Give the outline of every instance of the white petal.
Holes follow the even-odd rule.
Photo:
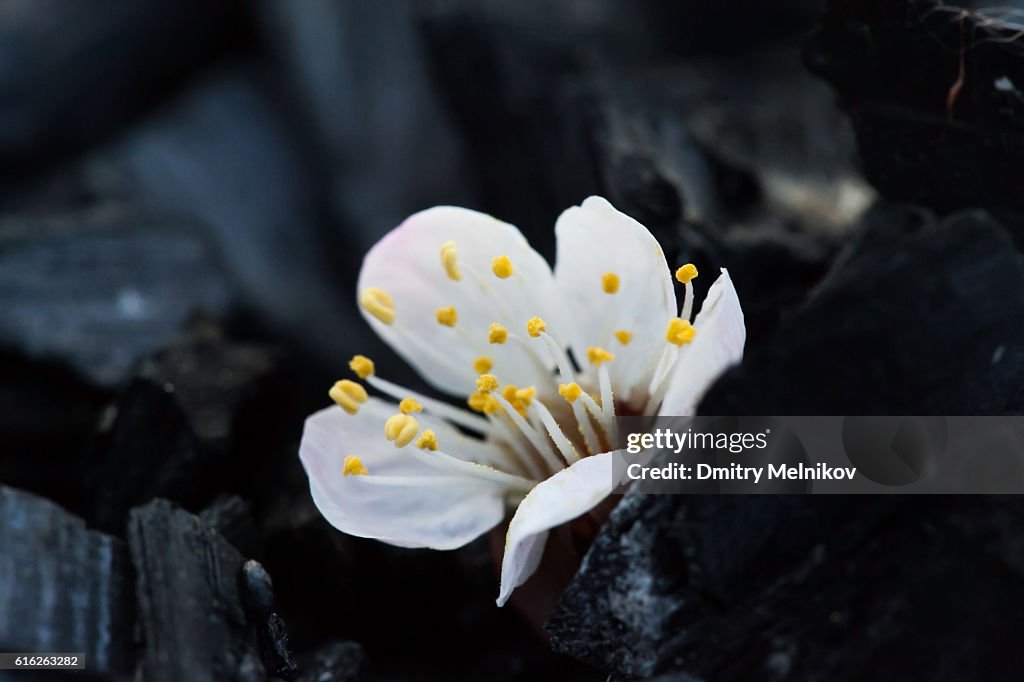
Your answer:
[[[492,371],[502,382],[524,386],[538,383],[548,373],[523,346],[511,340],[502,345],[488,344],[488,326],[495,321],[506,326],[510,332],[526,337],[525,322],[536,315],[544,319],[552,331],[557,330],[560,314],[550,267],[513,226],[476,211],[453,207],[434,207],[411,216],[382,239],[367,254],[359,278],[358,291],[377,286],[387,292],[394,300],[395,320],[390,326],[363,311],[370,325],[435,387],[457,395],[466,395],[475,390],[473,360],[484,354],[496,360]],[[442,244],[455,241],[462,280],[449,280],[439,258]],[[492,273],[492,259],[507,255],[515,269],[512,276],[501,280]],[[435,310],[454,305],[459,319],[455,327],[444,327],[436,321]],[[538,351],[544,351],[540,340],[530,339]]]
[[[698,402],[710,386],[725,370],[741,361],[746,337],[744,319],[738,296],[727,271],[723,268],[720,276],[710,289],[694,322],[696,334],[692,342],[682,348],[668,380],[670,384],[660,410],[661,415],[690,415],[694,413]]]
[[[562,213],[556,224],[557,254],[555,277],[566,311],[573,323],[571,337],[562,341],[570,343],[578,360],[584,361],[587,346],[601,346],[615,354],[617,358],[608,365],[614,392],[627,400],[632,388],[644,389],[664,346],[664,333],[669,320],[676,315],[676,302],[671,275],[661,246],[644,226],[617,210],[603,198],[594,196]],[[610,272],[619,276],[619,290],[613,294],[604,293],[601,276]],[[624,347],[615,339],[614,333],[621,329],[634,334],[630,343]]]
[[[482,480],[445,474],[420,462],[408,450],[396,448],[384,438],[384,421],[398,411],[394,405],[372,398],[361,406],[358,415],[349,415],[336,405],[319,411],[307,419],[300,446],[300,456],[310,481],[311,494],[318,509],[335,528],[352,535],[377,539],[400,546],[451,549],[464,545],[498,524],[504,517],[504,490],[499,486]],[[488,444],[463,436],[444,423],[416,414],[421,427],[433,429],[442,445],[449,453],[468,456],[494,447]],[[350,454],[358,455],[369,472],[365,475],[342,476],[343,459]]]
[[[526,581],[536,569],[542,555],[549,530],[583,514],[601,502],[613,489],[612,458],[615,452],[608,452],[584,458],[537,485],[520,504],[509,526],[502,565],[500,593],[496,603],[500,606],[504,605],[514,589]]]

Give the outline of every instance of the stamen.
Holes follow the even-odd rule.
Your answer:
[[[603,417],[602,424],[611,447],[615,448],[618,442],[617,426],[615,420],[615,409],[614,400],[608,368],[602,365],[598,370],[601,401],[601,408],[603,412]]]
[[[402,400],[399,405],[399,408],[402,414],[410,414],[416,412],[422,412],[423,406],[418,401],[411,397],[407,397]]]
[[[437,309],[435,313],[437,321],[439,324],[450,327],[454,327],[458,319],[457,311],[454,306],[445,306]]]
[[[502,325],[496,322],[490,324],[488,332],[488,341],[492,344],[503,344],[507,341],[509,334],[508,330]]]
[[[551,443],[536,430],[501,396],[497,394],[491,394],[494,400],[498,402],[515,425],[529,441],[551,469],[552,473],[565,468],[555,455],[551,448]]]
[[[457,260],[457,251],[455,241],[448,241],[441,246],[440,254],[441,258],[441,263],[449,279],[456,281],[461,281],[461,275]]]
[[[495,376],[491,374],[483,374],[477,378],[476,385],[479,391],[488,393],[496,390],[499,386],[499,382]]]
[[[438,450],[439,444],[435,432],[430,429],[425,429],[416,441],[416,447],[427,450],[434,451]]]
[[[613,272],[608,272],[602,275],[602,288],[605,293],[610,294],[614,294],[619,290],[620,282],[619,276]]]
[[[676,279],[685,285],[684,303],[680,312],[680,317],[684,320],[689,321],[692,316],[692,311],[694,303],[694,291],[692,281],[698,274],[696,267],[692,264],[687,264],[676,270]]]
[[[349,414],[357,414],[359,405],[367,401],[368,395],[364,387],[353,381],[345,379],[336,382],[329,391],[330,398]]]
[[[670,322],[666,331],[666,340],[670,343],[676,346],[681,346],[691,342],[694,337],[696,332],[693,326],[687,320],[680,318],[673,318]]]
[[[440,450],[429,452],[414,449],[409,452],[420,461],[439,470],[491,481],[504,487],[525,492],[531,491],[538,481],[513,474],[507,473],[486,465],[469,462],[457,458]]]
[[[695,265],[691,263],[687,263],[676,270],[675,276],[678,281],[683,284],[688,284],[698,276],[698,271]]]
[[[484,355],[482,355],[475,359],[472,367],[477,374],[483,374],[489,372],[492,368],[494,364],[493,359]]]
[[[383,323],[389,325],[393,323],[395,318],[395,309],[393,300],[387,292],[377,287],[370,287],[363,290],[359,298],[360,305],[370,314]]]
[[[493,259],[492,264],[492,271],[498,278],[503,279],[510,277],[513,273],[514,269],[510,260],[507,256],[503,255]]]
[[[468,397],[467,402],[468,406],[473,410],[484,414],[491,415],[500,411],[501,407],[495,400],[494,396],[489,392],[480,390],[475,392]]]
[[[364,475],[362,476],[368,475],[368,471],[359,456],[353,455],[349,455],[344,458],[342,472],[343,476]]]
[[[614,335],[621,345],[626,346],[630,343],[633,337],[632,333],[626,330],[619,330],[615,332],[614,331]]]
[[[398,401],[402,400],[408,396],[413,397],[424,406],[427,413],[435,415],[458,425],[482,434],[489,433],[491,425],[488,421],[459,408],[410,390],[399,385],[376,376],[367,376],[367,381],[372,387]]]
[[[557,422],[546,407],[541,401],[536,401],[534,408],[539,416],[545,428],[567,464],[571,465],[580,459],[579,455],[569,439],[565,436]]]
[[[419,425],[416,419],[406,414],[399,413],[389,418],[385,423],[385,436],[387,440],[394,442],[396,448],[403,448],[410,444],[416,436],[419,430]]]
[[[560,384],[558,389],[559,395],[570,403],[574,403],[580,396],[582,392],[581,387],[576,383],[569,384]]]
[[[546,331],[546,325],[543,319],[539,317],[534,317],[527,321],[527,330],[530,337],[534,338],[538,338],[541,333]]]
[[[372,360],[365,356],[361,355],[356,355],[349,361],[349,366],[356,374],[360,379],[366,379],[375,373],[375,366]]]
[[[599,367],[604,363],[614,360],[615,355],[600,347],[592,346],[587,349],[587,357],[589,362],[594,366]]]
[[[565,353],[553,337],[545,331],[540,331],[539,336],[544,340],[556,362],[562,382],[568,384],[575,383],[572,367]],[[582,405],[571,403],[573,413],[590,454],[595,454],[600,451],[599,441],[590,421]],[[615,357],[605,351],[610,359]]]

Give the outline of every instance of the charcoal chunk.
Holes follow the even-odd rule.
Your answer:
[[[244,607],[241,574],[245,559],[219,535],[201,523],[198,518],[164,500],[157,500],[131,511],[128,529],[128,542],[136,574],[136,593],[142,654],[138,665],[141,678],[157,681],[202,680],[235,680],[248,682],[265,679],[258,643],[256,624],[248,618]]]
[[[704,414],[824,414],[847,415],[886,414],[929,415],[964,414],[1019,414],[1024,408],[1024,259],[1003,227],[982,211],[966,211],[939,221],[915,208],[885,207],[871,213],[861,234],[838,258],[832,270],[803,306],[792,314],[768,341],[747,351],[742,365],[728,372],[707,394],[699,409]]]
[[[918,203],[943,213],[978,206],[993,210],[1024,211],[1024,196],[1019,190],[1024,180],[1024,84],[1020,77],[1024,46],[1017,24],[1000,20],[1013,15],[970,12],[938,0],[836,0],[830,3],[817,32],[805,43],[804,63],[834,86],[856,132],[858,148],[865,175],[888,200]]]
[[[365,653],[362,647],[357,643],[345,641],[334,641],[320,648],[308,655],[303,661],[302,674],[297,678],[297,682],[355,682],[360,679],[365,661]]]
[[[98,387],[114,387],[128,377],[137,361],[171,340],[191,313],[201,309],[217,314],[228,310],[231,288],[214,252],[192,225],[178,218],[115,204],[85,211],[37,217],[10,218],[0,222],[0,301],[0,346],[33,358],[66,364]]]
[[[275,399],[275,353],[261,345],[229,343],[216,324],[201,320],[169,346],[145,361],[117,404],[115,418],[110,432],[98,445],[95,471],[98,525],[119,529],[129,508],[157,496],[173,499],[190,508],[200,508],[222,490],[239,490],[246,480],[247,460],[260,456],[258,448],[245,452],[240,430],[250,424],[266,439],[271,439],[271,430],[263,428],[258,416],[267,406],[267,399]]]
[[[87,529],[84,522],[49,501],[6,486],[0,486],[0,650],[10,652],[82,652],[88,669],[94,673],[112,676],[127,675],[131,670],[133,659],[132,625],[134,614],[130,564],[127,549],[121,540]]]

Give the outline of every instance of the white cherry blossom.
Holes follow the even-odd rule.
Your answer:
[[[695,266],[683,265],[674,274],[685,287],[684,301],[678,310],[671,273],[660,245],[646,229],[598,196],[563,212],[556,223],[557,261],[554,272],[515,227],[476,211],[439,206],[413,215],[374,246],[365,258],[358,282],[358,299],[365,318],[383,339],[440,392],[467,399],[469,410],[410,390],[377,376],[371,359],[358,355],[349,363],[356,377],[385,398],[371,397],[362,383],[346,378],[329,391],[336,404],[308,417],[299,451],[316,506],[331,524],[343,532],[405,547],[456,548],[491,530],[511,514],[503,559],[499,605],[538,568],[549,530],[584,514],[610,494],[614,486],[610,457],[623,446],[614,418],[624,415],[689,415],[713,380],[742,357],[745,329],[739,300],[727,272],[723,269],[693,320]]]

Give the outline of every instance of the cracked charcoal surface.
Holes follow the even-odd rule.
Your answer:
[[[134,619],[134,599],[128,549],[122,541],[87,528],[84,522],[46,499],[5,486],[0,487],[0,650],[7,652],[82,652],[93,672],[109,675],[130,673],[133,660],[132,626]]]

